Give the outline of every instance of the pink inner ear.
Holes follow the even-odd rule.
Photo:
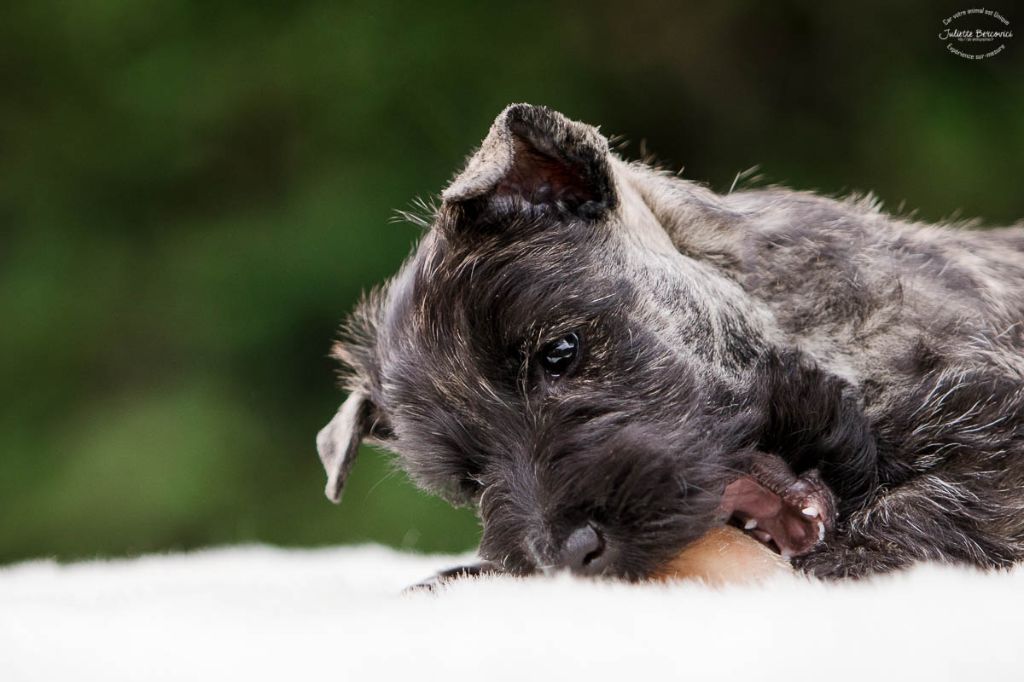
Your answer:
[[[537,151],[521,139],[516,138],[514,144],[513,166],[495,188],[495,195],[499,197],[515,196],[534,204],[562,202],[567,204],[578,205],[598,198],[576,165],[568,161],[559,160]]]

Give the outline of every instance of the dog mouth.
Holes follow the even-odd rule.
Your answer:
[[[814,469],[797,477],[782,460],[771,455],[763,455],[753,464],[750,474],[736,479],[726,486],[719,509],[721,517],[730,525],[737,527],[787,560],[807,554],[824,541],[833,528],[835,521],[835,504],[833,495]]]

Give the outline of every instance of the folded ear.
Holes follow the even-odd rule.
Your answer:
[[[354,390],[343,403],[334,417],[317,435],[317,447],[320,458],[328,477],[325,492],[328,499],[335,503],[340,501],[344,485],[354,463],[360,445],[364,439],[380,441],[387,437],[387,427],[383,423],[375,407],[364,392],[360,390]]]
[[[486,202],[520,202],[525,208],[534,207],[548,208],[594,220],[617,204],[609,159],[608,142],[595,128],[572,120],[546,107],[517,104],[508,107],[497,117],[483,143],[464,169],[441,195],[447,203]]]

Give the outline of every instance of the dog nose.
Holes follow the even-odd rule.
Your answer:
[[[609,554],[603,535],[589,523],[574,530],[566,539],[559,554],[559,565],[576,573],[586,575],[591,575],[599,573],[607,567]]]

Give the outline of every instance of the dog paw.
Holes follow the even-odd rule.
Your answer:
[[[809,575],[826,580],[849,579],[857,579],[906,567],[921,559],[892,543],[873,542],[864,538],[858,538],[857,544],[849,545],[831,541],[817,547],[810,553],[792,560],[793,567]]]
[[[404,589],[402,593],[432,592],[444,585],[455,580],[476,577],[489,574],[493,574],[498,572],[494,565],[488,562],[455,567],[438,573],[420,582],[414,584]]]

